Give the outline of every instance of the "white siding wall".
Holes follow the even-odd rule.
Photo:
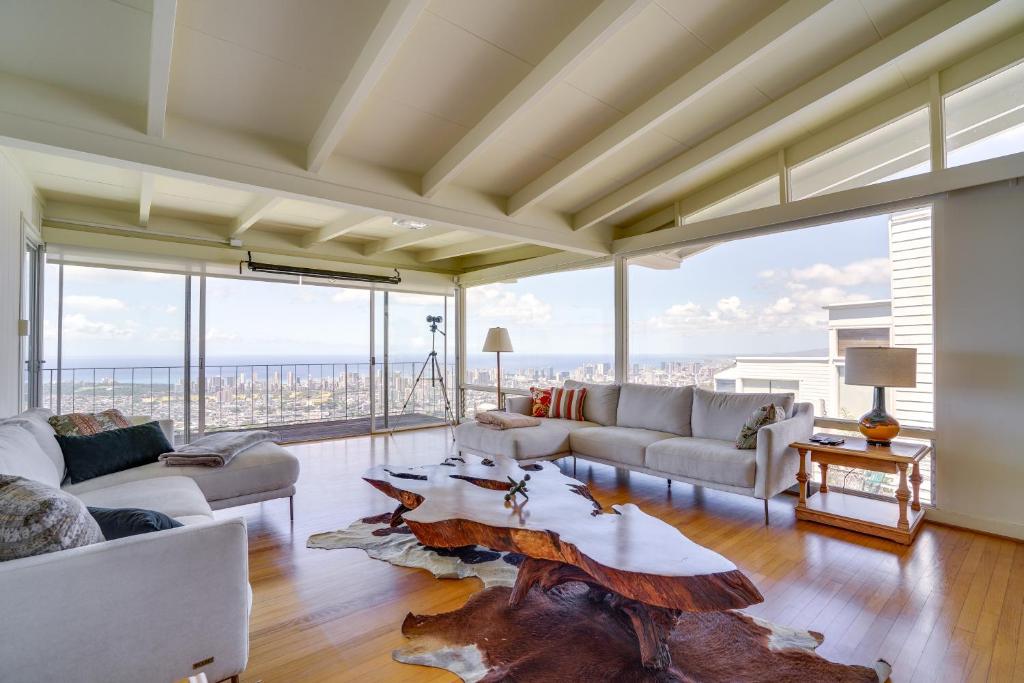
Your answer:
[[[39,226],[40,207],[34,195],[33,187],[12,159],[0,149],[0,417],[15,413],[17,409],[22,376],[19,355],[20,340],[18,335],[17,322],[20,316],[19,304],[22,245],[21,240],[21,217],[23,213],[35,226]]]
[[[917,387],[912,389],[895,389],[893,399],[894,414],[905,425],[931,427],[934,423],[933,385],[934,381],[932,232],[931,225],[931,208],[892,213],[889,224],[891,265],[893,346],[916,348],[918,352]]]
[[[738,378],[737,391],[745,393],[758,393],[764,390],[763,385],[755,385],[749,388],[744,386],[749,381],[764,380],[799,381],[796,401],[813,403],[817,415],[823,414],[822,410],[831,411],[835,409],[831,388],[830,374],[833,370],[826,357],[806,360],[783,359],[739,358],[735,367],[735,373]],[[781,394],[789,390],[780,389]]]

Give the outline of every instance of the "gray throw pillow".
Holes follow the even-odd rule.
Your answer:
[[[0,475],[0,561],[22,558],[91,544],[104,541],[100,528],[81,500],[62,490],[18,476]]]

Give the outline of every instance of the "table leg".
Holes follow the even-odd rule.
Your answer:
[[[908,502],[910,498],[910,491],[908,486],[907,471],[907,463],[897,463],[900,478],[898,487],[896,492],[896,496],[899,509],[899,518],[897,526],[902,530],[909,530],[909,525],[907,509]]]
[[[914,462],[912,472],[910,479],[913,490],[913,495],[911,507],[912,510],[917,511],[921,510],[920,499],[920,486],[923,481],[923,478],[920,472],[920,466],[919,462]]]
[[[821,462],[820,461],[819,466],[821,477],[821,482],[819,488],[819,493],[828,493],[828,485],[827,480],[829,463]]]
[[[799,463],[799,469],[796,477],[798,482],[799,494],[797,508],[806,508],[807,492],[807,487],[808,475],[806,469],[806,463],[808,451],[802,449],[798,451],[800,456]]]

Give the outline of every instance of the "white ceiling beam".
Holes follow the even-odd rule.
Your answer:
[[[348,214],[326,225],[312,231],[303,238],[303,246],[308,247],[321,243],[330,241],[347,233],[360,229],[379,227],[391,224],[391,216],[359,214]]]
[[[147,109],[147,133],[153,136],[164,137],[171,70],[171,64],[177,0],[154,0],[151,32]]]
[[[151,173],[143,172],[140,179],[139,214],[139,225],[142,227],[147,227],[149,223],[151,211],[155,180],[155,176]]]
[[[758,60],[783,37],[829,4],[829,0],[791,0],[651,98],[511,196],[508,201],[508,214],[514,216],[543,199],[573,179],[659,125],[750,64]]]
[[[416,255],[419,260],[426,263],[464,256],[471,254],[515,246],[520,243],[510,242],[499,242],[489,238],[480,238],[422,251]]]
[[[449,229],[433,226],[418,230],[409,230],[405,233],[391,237],[370,242],[363,247],[363,255],[372,256],[379,254],[402,249],[421,243],[430,239],[450,232]]]
[[[247,231],[278,204],[283,200],[281,198],[267,195],[261,195],[253,199],[250,203],[233,222],[231,228],[231,237],[237,237]]]
[[[699,172],[704,166],[736,155],[743,145],[750,147],[775,138],[798,134],[799,127],[791,117],[812,112],[836,100],[842,102],[875,96],[874,87],[866,81],[894,64],[900,57],[931,48],[930,42],[943,39],[945,34],[990,6],[997,4],[999,0],[951,0],[780,98],[694,147],[582,209],[573,216],[574,229],[579,230],[600,222],[684,176]]]
[[[422,194],[427,197],[434,196],[441,187],[453,179],[480,153],[506,130],[516,116],[527,110],[546,96],[589,56],[649,4],[652,0],[605,0],[593,11],[550,52],[496,105],[423,176]]]
[[[347,129],[405,40],[411,32],[421,14],[427,6],[427,0],[390,0],[343,84],[338,91],[324,118],[318,127],[307,149],[307,169],[313,172],[318,172],[333,152]]]
[[[285,153],[268,154],[262,141],[230,134],[197,121],[184,121],[172,138],[158,139],[145,134],[123,117],[115,116],[86,99],[67,97],[63,88],[0,72],[0,145],[163,176],[262,195],[268,195],[353,211],[416,218],[439,228],[471,232],[505,240],[523,242],[595,256],[610,255],[611,225],[601,226],[582,232],[572,231],[568,216],[539,207],[518,218],[509,218],[492,197],[468,188],[453,187],[441,198],[427,200],[410,183],[408,174],[378,168],[366,173],[364,164],[353,162],[327,167],[318,175],[308,174],[296,166],[292,152],[302,155],[305,147],[282,148]]]

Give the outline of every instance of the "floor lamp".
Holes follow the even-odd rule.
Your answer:
[[[499,410],[504,408],[503,396],[501,390],[501,371],[500,356],[502,352],[512,352],[513,349],[509,334],[507,329],[502,327],[494,327],[489,329],[484,343],[482,351],[487,353],[492,352],[496,353],[497,361],[497,406]]]

